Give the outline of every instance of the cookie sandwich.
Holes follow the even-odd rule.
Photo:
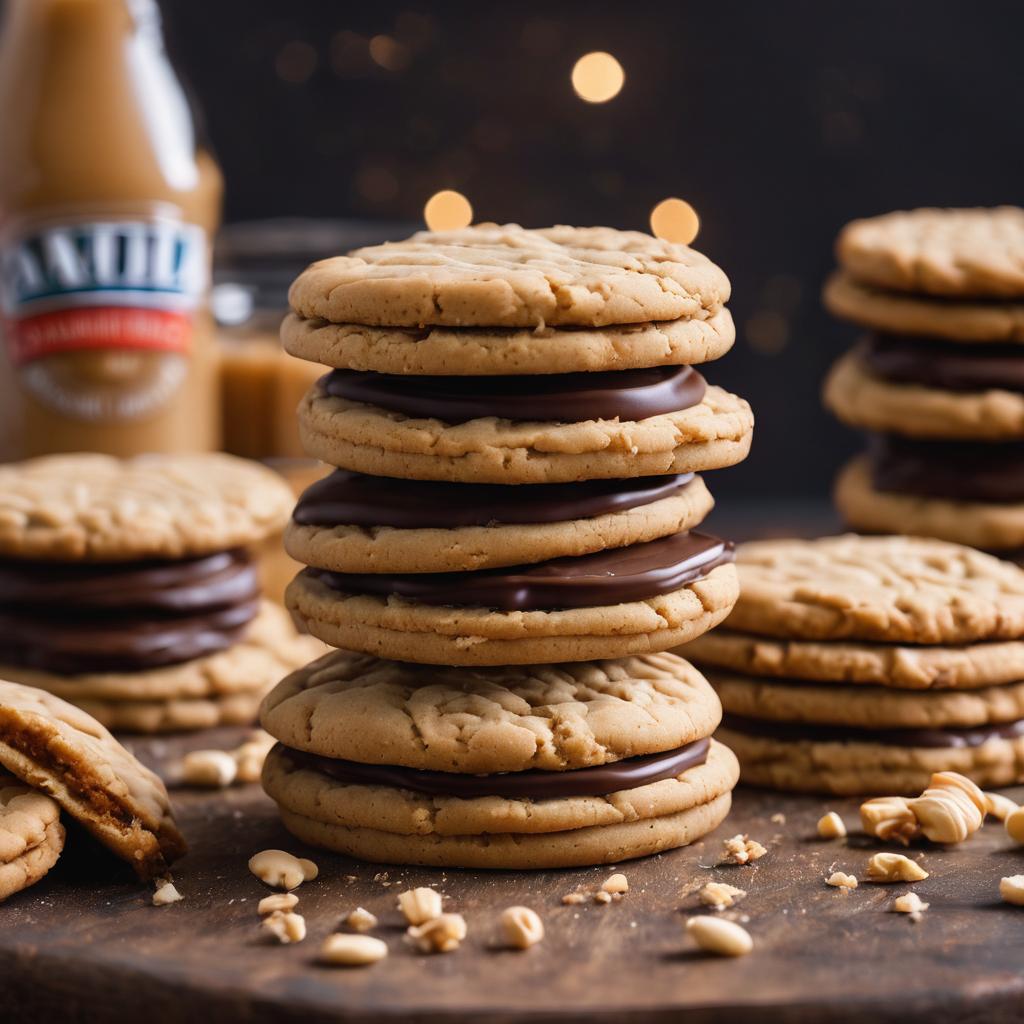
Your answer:
[[[0,467],[0,676],[39,688],[78,705],[108,727],[127,731],[156,732],[252,722],[262,696],[286,673],[323,650],[316,640],[298,635],[284,610],[261,598],[257,567],[249,550],[285,523],[293,497],[273,471],[226,455],[147,456],[126,460],[84,454],[48,457]]]
[[[286,534],[288,553],[308,567],[288,589],[288,605],[312,634],[335,646],[400,660],[451,665],[504,665],[613,658],[663,650],[698,635],[722,619],[737,596],[729,546],[696,530],[713,504],[700,473],[740,462],[749,449],[753,420],[745,401],[707,383],[694,366],[724,354],[734,341],[726,275],[697,251],[640,234],[603,228],[524,230],[514,225],[482,225],[456,232],[429,233],[314,264],[296,280],[282,336],[287,350],[330,368],[299,406],[300,427],[307,450],[338,470],[303,494]]]
[[[0,680],[0,901],[40,880],[56,862],[65,844],[64,816],[80,825],[115,855],[128,863],[143,880],[165,875],[170,865],[186,853],[186,844],[176,825],[164,783],[141,763],[90,715],[47,692]]]
[[[1024,572],[1016,565],[962,546],[927,538],[847,536],[811,541],[765,541],[741,545],[737,556],[743,592],[725,627],[679,650],[703,669],[722,700],[725,718],[716,736],[738,753],[745,782],[779,789],[848,794],[922,792],[934,771],[956,771],[987,788],[1024,782]]]
[[[834,313],[867,329],[867,335],[833,367],[825,388],[825,403],[842,421],[870,433],[869,451],[846,466],[837,482],[836,501],[850,527],[875,532],[905,532],[965,543],[988,550],[1013,550],[1024,544],[1024,210],[1005,206],[997,209],[920,209],[852,222],[840,234],[836,249],[841,269],[825,288],[825,304]]]
[[[475,669],[397,663],[338,651],[287,677],[264,701],[260,722],[279,742],[264,762],[263,787],[279,805],[284,825],[302,841],[375,862],[478,868],[551,868],[617,862],[684,845],[716,827],[726,816],[739,769],[730,750],[710,737],[722,713],[714,691],[694,668],[670,653],[606,661]]]

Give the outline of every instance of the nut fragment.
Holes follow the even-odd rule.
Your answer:
[[[280,911],[284,912],[292,910],[298,904],[298,897],[292,893],[277,893],[265,897],[258,902],[257,910],[260,915],[265,915]]]
[[[826,880],[826,884],[842,889],[844,892],[848,892],[858,887],[858,881],[855,876],[839,871],[834,871]]]
[[[914,815],[924,836],[934,842],[947,844],[962,842],[981,827],[987,807],[984,794],[971,780],[955,772],[946,771],[932,774],[929,786],[921,796],[908,802],[908,808]]]
[[[184,756],[181,763],[181,780],[187,785],[199,787],[222,788],[230,786],[235,779],[238,769],[235,759],[226,751],[213,749],[191,751]]]
[[[183,897],[170,879],[163,879],[158,881],[158,884],[152,898],[152,904],[155,906],[165,906],[182,900]]]
[[[388,955],[388,947],[383,941],[372,936],[335,933],[327,937],[321,947],[320,960],[326,964],[345,966],[364,966],[380,961]]]
[[[739,900],[747,895],[747,891],[724,883],[712,881],[704,885],[699,894],[700,902],[718,911],[732,906]]]
[[[865,832],[884,841],[896,840],[906,845],[919,834],[919,827],[916,817],[909,807],[907,799],[899,796],[874,798],[863,803],[860,808],[862,826]]]
[[[605,880],[601,887],[602,891],[613,894],[624,894],[629,891],[628,881],[626,875],[622,873],[614,873]]]
[[[1019,844],[1024,844],[1024,807],[1019,807],[1007,816],[1004,823],[1005,829],[1010,838]]]
[[[722,918],[704,915],[687,919],[685,927],[687,931],[693,938],[701,950],[723,956],[740,956],[749,953],[753,947],[753,942],[749,933],[740,925]]]
[[[442,911],[442,895],[430,887],[419,887],[402,892],[398,897],[398,907],[410,925],[420,925],[440,916]]]
[[[268,886],[289,890],[294,889],[304,882],[315,879],[318,874],[318,868],[312,861],[295,857],[291,854],[281,850],[263,850],[250,858],[248,865],[251,872]]]
[[[577,892],[572,892],[562,896],[561,901],[562,905],[578,905],[583,903],[587,900],[584,894]]]
[[[541,941],[544,936],[544,928],[543,923],[537,913],[530,908],[523,906],[512,906],[504,910],[500,918],[507,944],[517,949],[526,949]]]
[[[348,914],[345,920],[347,926],[358,932],[364,932],[369,931],[378,926],[378,921],[377,917],[367,910],[360,906],[355,909]]]
[[[279,943],[286,944],[302,941],[306,935],[306,927],[304,918],[299,914],[289,911],[282,911],[278,910],[264,918],[261,925],[264,931],[276,939]]]
[[[901,854],[888,852],[882,852],[871,856],[867,866],[868,880],[877,883],[906,882],[913,882],[928,878],[928,873],[918,863]]]
[[[1017,905],[1024,905],[1024,875],[1016,875],[1001,878],[999,887],[1001,898],[1006,902]]]
[[[1000,793],[988,792],[984,793],[987,813],[1001,821],[1005,821],[1011,813],[1017,810],[1018,806],[1014,801]]]
[[[601,904],[608,904],[612,902],[613,894],[610,893],[603,890],[598,890],[593,895],[594,902]]]
[[[419,925],[410,926],[406,932],[406,941],[424,953],[446,953],[455,950],[468,933],[466,923],[462,915],[455,913],[444,913]]]
[[[262,730],[255,733],[241,745],[230,752],[237,767],[236,781],[246,783],[260,781],[263,765],[267,755],[276,742],[274,738]]]
[[[746,834],[741,834],[724,841],[723,861],[743,865],[757,860],[768,852],[766,848],[758,842],[750,839]]]
[[[929,908],[930,904],[921,900],[916,892],[910,891],[896,898],[892,906],[893,911],[902,913],[913,914],[919,914],[925,911]]]
[[[830,811],[820,818],[817,824],[817,833],[820,838],[827,839],[833,839],[842,838],[847,835],[847,830],[845,824],[840,816],[835,811]]]

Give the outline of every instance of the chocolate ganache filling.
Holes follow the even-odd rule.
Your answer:
[[[223,650],[238,640],[260,607],[257,571],[246,551],[237,550],[191,559],[121,563],[47,563],[7,560],[0,562],[0,662],[36,670],[70,674],[103,671],[138,671],[182,662]]]
[[[430,796],[446,796],[467,799],[492,796],[505,798],[546,799],[598,796],[635,788],[672,778],[706,762],[710,745],[709,739],[702,739],[671,751],[632,758],[597,766],[565,771],[530,770],[483,775],[424,770],[398,766],[369,764],[329,758],[286,747],[279,747],[295,765],[318,771],[346,784],[394,787]]]
[[[874,436],[871,442],[870,452],[872,483],[877,491],[962,501],[997,503],[1024,502],[1024,442],[921,441],[891,436]]]
[[[538,484],[526,486],[454,483],[393,479],[337,470],[312,485],[302,495],[292,517],[298,525],[333,526],[343,524],[370,528],[380,526],[409,529],[472,527],[499,524],[537,524],[585,519],[644,506],[681,493],[694,478],[689,474],[621,480],[598,480],[564,484]]]
[[[870,336],[863,344],[860,350],[862,361],[872,373],[886,380],[898,383],[915,384],[955,392],[976,392],[991,389],[998,389],[1024,393],[1024,348],[1011,344],[960,344],[939,340],[878,333]]]
[[[613,605],[668,594],[707,576],[715,567],[734,561],[732,544],[692,530],[648,542],[581,556],[558,558],[532,565],[462,572],[410,574],[344,574],[308,568],[303,572],[337,592],[399,598],[428,605],[483,607],[503,611],[551,610]]]
[[[844,726],[781,722],[728,714],[723,715],[722,726],[743,734],[790,741],[856,743],[870,743],[906,747],[929,748],[973,748],[995,739],[1013,739],[1024,737],[1024,719],[1004,724],[990,724],[974,727],[942,728],[910,728],[866,729]]]
[[[707,386],[702,376],[689,366],[669,366],[620,371],[481,377],[400,376],[336,369],[319,380],[322,391],[331,396],[378,407],[413,418],[434,418],[453,425],[487,417],[517,421],[570,422],[617,419],[630,422],[689,408],[702,402]]]

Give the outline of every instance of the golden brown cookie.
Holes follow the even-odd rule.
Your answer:
[[[1024,502],[999,503],[957,500],[880,491],[873,486],[868,456],[854,458],[840,473],[835,485],[835,503],[844,521],[851,528],[871,532],[900,532],[925,537],[932,537],[989,550],[1016,550],[1024,546]]]
[[[299,407],[299,430],[308,453],[330,464],[363,473],[423,480],[510,484],[545,483],[697,472],[733,465],[743,460],[749,451],[753,427],[753,415],[746,401],[717,387],[709,387],[701,403],[679,412],[657,415],[641,421],[598,420],[576,423],[530,423],[486,418],[452,426],[435,419],[413,419],[379,408],[327,395],[317,386],[308,393]]]
[[[706,576],[669,594],[614,605],[549,611],[494,611],[489,608],[441,606],[364,594],[340,592],[306,571],[290,583],[286,596],[288,607],[312,634],[330,645],[397,660],[445,665],[514,665],[561,661],[584,661],[656,653],[689,641],[723,621],[737,599],[738,589],[735,567],[725,563],[711,570]]]
[[[1024,209],[1006,206],[994,208],[952,209],[927,208],[889,213],[881,216],[854,221],[844,227],[836,243],[839,263],[857,280],[880,288],[948,297],[1011,299],[1024,297]]]
[[[996,302],[938,299],[906,293],[885,291],[857,281],[846,272],[840,271],[827,280],[823,297],[826,308],[835,315],[865,327],[888,333],[939,338],[961,343],[1024,342],[1024,302],[1000,301]]]
[[[296,279],[289,293],[290,306],[298,315],[340,323],[418,327],[426,325],[538,328],[547,325],[594,327],[705,316],[716,312],[729,299],[729,282],[722,271],[697,251],[636,232],[622,232],[607,228],[554,228],[530,231],[515,225],[484,224],[454,232],[421,232],[407,240],[364,249],[313,264]]]
[[[718,628],[675,651],[699,665],[757,677],[889,687],[908,690],[968,690],[1017,682],[1024,678],[1024,640],[945,646],[777,639]]]
[[[64,846],[65,830],[60,821],[60,809],[56,801],[26,785],[5,771],[0,770],[0,902],[17,892],[29,887],[43,877],[56,862]]]
[[[874,537],[846,535],[811,541],[787,540],[753,542],[739,547],[737,558],[743,592],[728,622],[734,630],[789,639],[822,640],[858,640],[922,644],[948,644],[1020,639],[1024,634],[1024,569],[964,546],[933,540],[898,536]]]
[[[63,561],[123,561],[196,556],[257,543],[285,526],[294,500],[290,489],[276,473],[256,463],[217,453],[186,455],[147,455],[125,460],[97,454],[76,454],[49,456],[0,467],[0,556]]]
[[[165,874],[169,864],[186,853],[185,841],[176,827],[164,783],[124,748],[108,731],[86,713],[44,691],[9,682],[0,682],[0,765],[24,783],[49,796],[115,854],[128,862],[143,879]]]
[[[888,381],[871,373],[855,348],[839,359],[827,378],[824,391],[824,402],[838,418],[849,425],[868,430],[893,433],[909,437],[1000,441],[1024,438],[1024,395],[1009,390],[995,389],[972,392],[955,392],[919,385]]]
[[[608,371],[667,365],[694,365],[718,359],[729,351],[735,339],[735,327],[728,309],[722,308],[715,312],[686,319],[595,328],[523,328],[375,327],[288,315],[280,332],[285,349],[294,356],[331,367],[391,374],[483,376]]]

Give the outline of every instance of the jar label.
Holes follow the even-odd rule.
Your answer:
[[[28,225],[21,233],[6,236],[0,244],[0,299],[8,357],[27,389],[49,406],[69,415],[91,420],[119,420],[151,413],[172,397],[187,374],[194,316],[208,285],[207,238],[202,228],[168,217],[114,219]]]

